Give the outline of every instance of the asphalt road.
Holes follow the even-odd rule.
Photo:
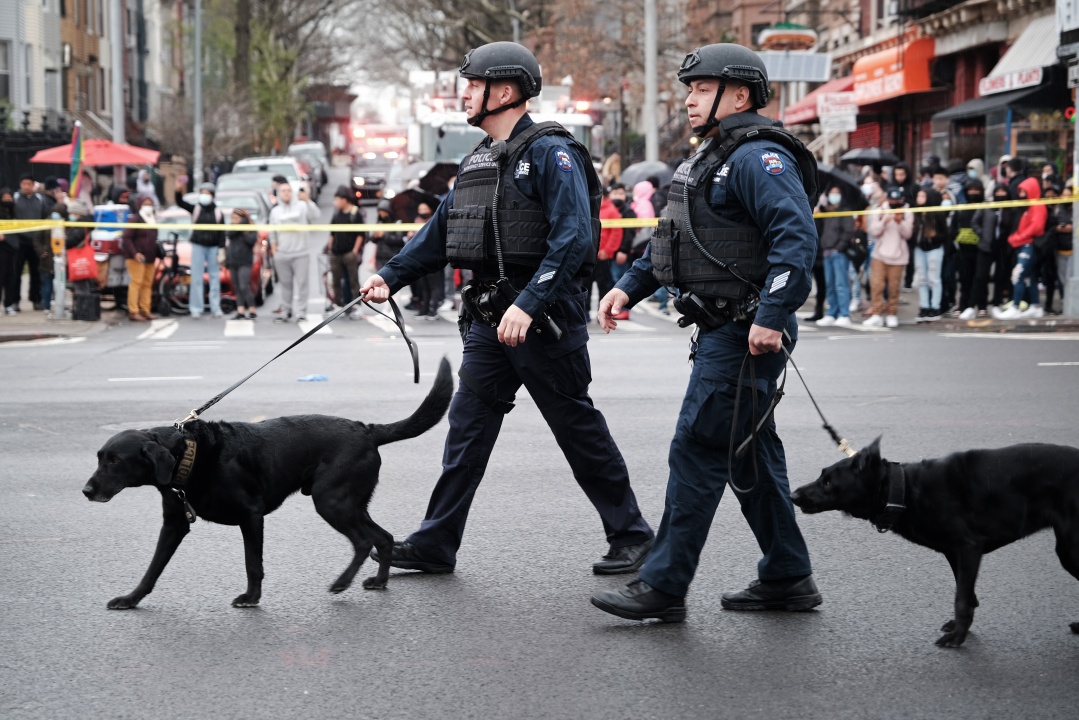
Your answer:
[[[0,643],[0,716],[7,718],[829,718],[1076,718],[1079,701],[1079,638],[1067,629],[1079,616],[1079,584],[1056,561],[1051,534],[1042,533],[986,557],[977,591],[982,604],[964,648],[945,651],[932,644],[952,610],[953,580],[943,557],[839,514],[800,517],[825,603],[807,614],[731,613],[720,609],[719,596],[754,579],[758,550],[732,496],[722,503],[690,597],[684,625],[639,624],[611,617],[588,604],[591,592],[626,580],[592,576],[589,565],[606,550],[599,520],[579,490],[534,404],[522,393],[508,419],[473,508],[456,572],[442,577],[396,572],[385,592],[326,592],[351,555],[351,546],[316,515],[308,498],[296,496],[266,520],[264,595],[259,609],[233,609],[228,602],[245,587],[240,531],[198,521],[152,593],[134,612],[107,611],[105,601],[132,590],[149,562],[160,523],[159,494],[148,488],[126,490],[106,505],[88,504],[79,491],[94,467],[97,447],[119,429],[166,424],[228,386],[300,335],[296,325],[271,325],[265,312],[248,337],[214,320],[118,326],[75,343],[0,345],[3,379],[0,407]],[[926,331],[873,333],[805,331],[794,356],[829,421],[859,447],[880,434],[885,457],[907,461],[971,447],[992,447],[1030,440],[1075,444],[1079,402],[1079,335],[950,336]],[[406,416],[425,395],[443,354],[457,368],[462,350],[452,321],[411,322],[424,376],[413,386],[406,347],[383,323],[341,320],[277,362],[210,411],[206,419],[250,420],[295,413],[325,413],[384,423]],[[641,506],[653,525],[659,522],[666,479],[666,452],[688,374],[685,331],[651,312],[635,312],[633,323],[613,334],[592,336],[593,395],[626,458]],[[399,537],[418,525],[439,470],[446,421],[419,438],[386,447],[372,517]],[[777,415],[794,486],[813,480],[821,468],[839,459],[794,374]],[[318,373],[328,382],[297,382],[298,377]]]

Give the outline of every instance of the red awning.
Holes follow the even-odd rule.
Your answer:
[[[855,101],[860,106],[911,94],[933,90],[930,75],[930,63],[935,55],[935,40],[929,37],[917,39],[887,50],[869,55],[856,61],[853,68]]]
[[[817,101],[819,96],[829,93],[850,91],[854,84],[853,75],[829,81],[814,90],[798,101],[787,107],[783,113],[783,125],[792,125],[810,122],[818,117]]]

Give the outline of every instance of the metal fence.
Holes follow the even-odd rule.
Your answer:
[[[62,117],[43,117],[41,130],[29,130],[29,112],[20,113],[23,118],[14,118],[9,115],[10,111],[6,106],[0,106],[0,188],[17,189],[20,175],[30,171],[38,181],[52,174],[59,178],[67,178],[71,168],[67,165],[29,163],[30,158],[38,151],[71,142],[72,125]]]

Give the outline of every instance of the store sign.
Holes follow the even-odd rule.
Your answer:
[[[979,94],[983,96],[1030,87],[1035,87],[1043,83],[1043,68],[1034,68],[983,78],[979,84]]]
[[[855,101],[855,91],[824,93],[817,97],[817,110],[822,132],[826,133],[853,132],[857,126],[858,106]]]
[[[1074,60],[1069,63],[1067,71],[1067,84],[1068,88],[1075,88],[1079,87],[1079,60]]]

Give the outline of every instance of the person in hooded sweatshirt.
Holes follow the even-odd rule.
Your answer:
[[[298,298],[295,302],[295,321],[305,320],[309,295],[308,280],[310,261],[307,232],[292,230],[272,230],[271,239],[281,292],[282,312],[274,319],[275,323],[287,322],[293,317],[294,287]],[[292,187],[286,183],[277,187],[278,202],[270,212],[270,225],[307,225],[316,223],[320,217],[319,207],[308,198],[306,191],[302,187],[294,200]]]
[[[976,209],[958,210],[952,214],[951,225],[951,233],[957,243],[957,261],[959,281],[959,319],[971,319],[975,316],[973,288],[976,269],[978,259],[980,238],[974,220]],[[984,186],[979,178],[969,178],[966,190],[966,199],[968,204],[980,204],[984,197]]]
[[[870,280],[872,303],[869,316],[863,322],[863,326],[897,328],[899,323],[897,314],[903,274],[909,261],[909,250],[907,242],[912,235],[914,220],[912,212],[873,212],[870,216],[868,234],[873,243],[870,265]],[[887,194],[887,207],[893,211],[898,211],[908,207],[899,188],[893,188]],[[887,288],[887,306],[883,299]]]
[[[980,158],[975,158],[967,162],[966,169],[968,180],[979,180],[983,188],[983,197],[991,196],[995,185],[992,179],[986,172],[984,163]]]
[[[226,234],[226,265],[229,270],[233,288],[236,295],[237,312],[233,320],[254,320],[256,316],[254,294],[251,283],[252,267],[254,260],[254,248],[257,241],[257,231],[243,229],[245,225],[252,225],[249,213],[241,208],[234,208],[231,213],[230,229]]]
[[[1045,205],[1029,205],[1019,219],[1017,228],[1008,238],[1008,244],[1016,251],[1016,260],[1011,275],[1013,286],[1012,301],[1005,306],[993,312],[993,316],[998,319],[1013,319],[1031,317],[1040,318],[1045,314],[1039,303],[1038,281],[1035,272],[1037,261],[1034,241],[1044,234],[1048,217],[1048,211]],[[1039,178],[1026,178],[1019,183],[1017,195],[1019,199],[1038,199],[1042,196]]]
[[[989,302],[988,289],[993,266],[1000,263],[1000,244],[1007,244],[1006,239],[1010,232],[1010,209],[984,207],[976,210],[972,219],[972,227],[978,236],[977,251],[972,289],[972,299],[973,307],[965,309],[959,318],[966,320],[987,317]],[[997,184],[990,197],[991,202],[1004,202],[1012,199],[1006,184]],[[999,283],[994,283],[993,307],[998,306],[1002,302],[1001,297],[1002,289]]]
[[[892,179],[887,189],[897,187],[903,191],[905,200],[908,205],[914,203],[914,194],[916,183],[909,166],[906,162],[900,161],[894,168],[892,174]]]
[[[634,184],[633,192],[632,208],[637,218],[656,218],[657,214],[653,202],[653,197],[656,188],[648,179]],[[643,227],[636,230],[633,244],[642,254],[653,233],[654,227]],[[652,299],[658,302],[660,310],[666,314],[668,310],[669,294],[666,288],[662,286],[653,294]],[[616,319],[629,319],[629,311],[624,309]]]
[[[920,307],[917,322],[935,321],[941,317],[941,305],[943,294],[942,269],[946,242],[950,242],[950,232],[946,212],[919,212],[915,216],[913,232],[915,273],[913,285],[919,289]],[[942,199],[941,194],[933,188],[924,188],[917,191],[914,207],[940,207]]]

